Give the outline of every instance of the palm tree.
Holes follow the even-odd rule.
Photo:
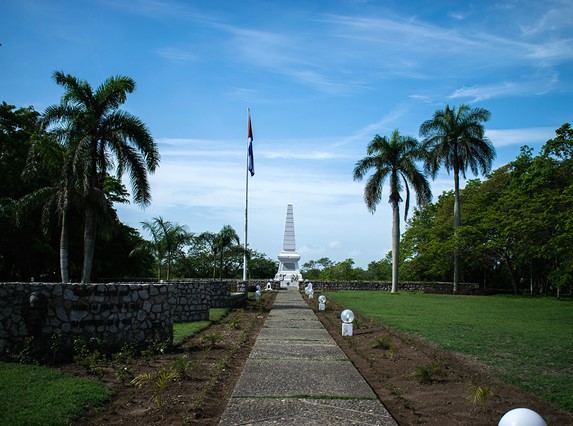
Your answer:
[[[471,108],[463,103],[459,108],[446,106],[444,110],[437,110],[431,119],[421,123],[419,134],[425,138],[422,142],[422,148],[426,153],[425,168],[431,175],[435,179],[440,168],[444,166],[447,172],[453,171],[454,177],[454,236],[458,235],[457,230],[461,223],[459,188],[460,173],[465,179],[468,166],[476,176],[479,172],[485,175],[489,173],[496,155],[494,146],[485,136],[484,124],[490,117],[490,112],[482,108]],[[460,277],[459,262],[459,251],[456,245],[454,253],[454,294],[458,291]]]
[[[161,266],[166,260],[166,279],[169,281],[172,262],[180,255],[183,247],[191,241],[192,235],[186,230],[184,226],[164,220],[161,216],[155,218],[150,222],[146,221],[141,223],[143,228],[149,232],[153,240],[140,249],[150,249],[153,251],[158,263],[158,280],[161,280]]]
[[[212,264],[213,270],[212,278],[215,279],[216,273],[216,267],[217,245],[217,234],[209,231],[205,231],[196,237],[196,242],[200,245],[207,246],[213,256]]]
[[[118,108],[127,100],[127,94],[135,91],[135,83],[131,78],[123,76],[110,77],[94,91],[87,81],[56,71],[53,76],[56,83],[66,89],[59,105],[48,106],[43,117],[47,124],[59,124],[66,144],[69,162],[75,181],[80,184],[85,205],[83,282],[90,282],[96,233],[96,216],[105,214],[108,205],[104,191],[104,184],[107,172],[115,167],[117,177],[120,178],[126,170],[130,175],[134,201],[138,204],[145,206],[151,202],[150,188],[146,172],[154,172],[159,163],[160,156],[156,145],[148,129],[140,119]]]
[[[39,176],[50,177],[48,186],[40,188],[25,196],[19,200],[19,210],[25,211],[38,206],[42,207],[42,227],[47,233],[53,210],[57,211],[60,218],[60,275],[63,283],[69,283],[68,226],[68,213],[71,197],[73,192],[65,159],[66,155],[65,148],[53,138],[45,134],[40,134],[35,136],[29,151],[25,168],[22,174],[24,180]]]
[[[367,156],[356,163],[354,170],[354,181],[361,181],[372,168],[373,173],[367,180],[364,191],[364,200],[370,213],[375,213],[377,204],[381,201],[383,185],[388,177],[390,186],[389,201],[392,207],[393,216],[392,235],[392,293],[397,292],[399,257],[400,229],[399,203],[403,201],[400,193],[405,189],[406,195],[404,219],[407,218],[410,201],[410,184],[416,193],[416,199],[419,206],[424,205],[431,200],[431,192],[429,182],[421,171],[416,166],[415,161],[422,158],[418,143],[413,137],[401,136],[396,129],[389,138],[376,135],[367,147]]]
[[[219,232],[216,236],[216,243],[215,247],[216,251],[219,255],[220,265],[220,278],[222,281],[222,276],[224,257],[224,252],[228,251],[234,247],[238,246],[240,244],[240,240],[238,235],[232,226],[226,224]]]

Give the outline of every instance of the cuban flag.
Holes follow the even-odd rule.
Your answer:
[[[250,111],[249,109],[248,120],[248,164],[247,166],[250,173],[251,177],[254,176],[255,172],[254,162],[253,149],[253,135],[250,115]]]

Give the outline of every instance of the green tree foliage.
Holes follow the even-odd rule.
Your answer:
[[[155,260],[158,272],[157,279],[162,280],[162,269],[165,267],[167,281],[171,278],[172,263],[184,257],[184,248],[192,241],[193,237],[184,226],[165,220],[160,216],[149,221],[141,222],[142,226],[150,235],[152,239],[139,246],[135,253],[144,251],[151,252]]]
[[[66,158],[66,147],[43,128],[40,115],[31,108],[17,108],[4,102],[0,106],[0,162],[4,174],[0,184],[0,281],[28,281],[32,279],[45,281],[78,280],[81,275],[81,255],[83,213],[81,204],[67,192],[63,180],[62,171]],[[104,191],[109,204],[110,213],[108,222],[102,221],[98,235],[102,246],[95,248],[99,261],[94,263],[94,273],[100,277],[136,277],[149,276],[149,255],[127,256],[142,239],[137,231],[122,224],[118,220],[111,203],[125,201],[127,191],[117,178],[107,175],[104,182]],[[67,268],[61,266],[58,274],[58,258],[62,258],[62,229],[70,230],[64,235],[70,256]],[[66,218],[67,226],[62,227],[62,201],[67,194],[69,201]],[[64,269],[70,274],[61,274]]]
[[[25,169],[29,151],[40,130],[40,114],[31,107],[21,108],[2,102],[0,106],[0,168],[2,175],[0,182],[0,249],[0,280],[19,280],[28,281],[33,278],[53,279],[53,271],[51,266],[57,258],[53,242],[57,237],[41,226],[41,215],[39,211],[26,211],[19,205],[19,201],[28,194],[45,185],[50,180],[50,174],[23,179],[22,175]]]
[[[485,288],[510,289],[516,293],[524,291],[547,292],[552,288],[571,289],[573,276],[573,218],[573,181],[572,134],[568,123],[556,130],[556,136],[544,145],[539,155],[534,156],[531,148],[524,146],[519,156],[512,162],[496,170],[485,181],[469,180],[460,194],[464,222],[453,237],[448,235],[447,230],[451,223],[452,192],[446,192],[439,197],[438,201],[416,212],[403,236],[404,261],[401,266],[403,273],[411,279],[446,280],[450,270],[448,264],[455,251],[459,251],[462,260],[460,264],[462,280],[481,283]]]
[[[249,278],[254,279],[269,279],[274,277],[277,271],[279,266],[279,262],[267,258],[265,254],[257,252],[256,250],[249,250],[248,259],[248,268]]]

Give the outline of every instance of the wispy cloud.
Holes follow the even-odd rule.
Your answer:
[[[192,61],[197,59],[195,54],[191,51],[179,48],[171,47],[164,47],[166,48],[161,48],[154,50],[158,55],[173,62],[185,62]]]
[[[513,145],[526,145],[541,144],[552,138],[554,133],[554,129],[549,127],[540,127],[536,128],[499,129],[486,129],[486,135],[497,148]]]
[[[571,20],[573,16],[573,4],[569,1],[558,1],[544,4],[547,9],[536,21],[528,25],[526,24],[521,26],[522,34],[527,37],[530,37],[545,33],[554,33],[564,28],[569,29],[571,28]]]
[[[513,82],[504,82],[502,83],[483,86],[463,87],[454,91],[449,97],[449,99],[469,98],[471,102],[477,102],[500,96],[515,95],[519,94],[524,91],[522,86]]]

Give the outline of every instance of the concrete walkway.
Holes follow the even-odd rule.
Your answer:
[[[278,292],[272,309],[259,335],[226,409],[220,421],[221,425],[397,425],[375,394],[305,302],[297,287]]]

